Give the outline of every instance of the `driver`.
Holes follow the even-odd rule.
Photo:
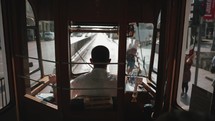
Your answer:
[[[116,87],[117,89],[117,86],[116,75],[109,74],[107,71],[107,64],[110,63],[111,59],[109,57],[109,51],[107,47],[100,45],[95,47],[94,47],[92,51],[91,52],[91,58],[90,60],[93,65],[93,70],[89,73],[81,75],[74,79],[75,80],[71,82],[70,87],[72,88],[71,93],[71,97],[74,98],[80,96],[116,96],[117,92]]]

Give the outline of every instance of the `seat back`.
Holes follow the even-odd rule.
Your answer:
[[[85,96],[84,99],[84,103],[85,109],[112,109],[113,107],[113,101],[112,97],[100,96]]]

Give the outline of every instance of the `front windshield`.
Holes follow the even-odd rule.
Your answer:
[[[113,74],[117,74],[117,67],[116,63],[118,62],[118,38],[116,34],[117,33],[111,33],[113,32],[112,30],[116,28],[113,26],[71,26],[71,30],[73,30],[70,34],[70,38],[71,58],[71,70],[73,74],[78,74],[87,72],[91,72],[91,71],[93,68],[93,66],[90,61],[91,55],[91,49],[98,45],[103,45],[107,47],[110,51],[110,57],[111,61],[107,68],[107,71]]]

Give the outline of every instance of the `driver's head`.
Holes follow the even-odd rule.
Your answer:
[[[91,52],[91,62],[93,62],[95,66],[95,63],[106,63],[101,65],[106,65],[108,65],[106,64],[110,62],[109,55],[109,51],[107,47],[100,45],[95,47],[94,47],[92,51]]]

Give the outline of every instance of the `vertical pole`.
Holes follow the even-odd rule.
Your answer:
[[[197,55],[196,62],[196,67],[195,76],[194,85],[197,85],[198,74],[199,64],[200,55],[201,43],[201,39],[202,41],[201,35],[202,31],[201,30],[203,29],[201,29],[203,21],[202,17],[200,17],[200,22],[199,27],[197,27],[198,36],[197,43],[197,48],[196,57]]]
[[[35,22],[36,24],[34,29],[36,34],[36,40],[37,52],[39,60],[38,59],[39,66],[41,77],[41,79],[44,75],[44,69],[42,59],[43,55],[42,57],[42,51],[40,39],[39,28],[38,30],[39,26],[39,22],[38,19],[35,19]]]

